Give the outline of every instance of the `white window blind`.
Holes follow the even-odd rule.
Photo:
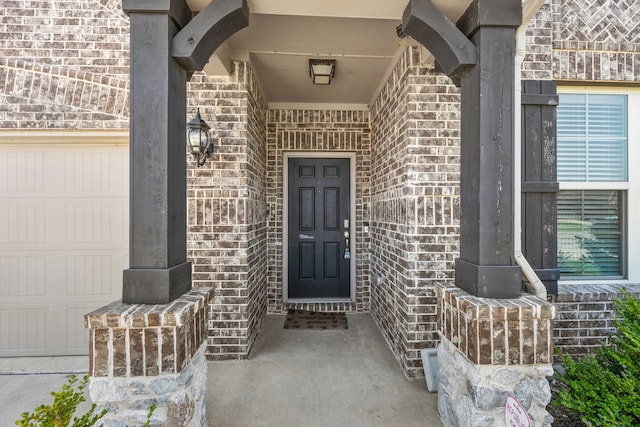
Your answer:
[[[581,182],[621,182],[627,180],[626,160],[627,156],[627,99],[625,95],[585,94],[561,94],[557,111],[558,151],[558,181]]]
[[[586,276],[609,277],[620,277],[623,270],[623,254],[622,217],[622,192],[614,190],[610,191],[590,191],[562,191],[558,198],[558,265],[564,277]]]
[[[627,161],[628,149],[627,96],[619,94],[561,94],[557,114],[558,155],[557,159],[558,180],[564,184],[558,195],[558,263],[562,278],[582,277],[607,278],[622,278],[625,270],[624,259],[625,238],[624,205],[626,192],[620,187],[628,181]],[[591,189],[587,183],[598,183]],[[570,189],[572,184],[578,189]]]

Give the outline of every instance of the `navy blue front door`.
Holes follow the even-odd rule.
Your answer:
[[[350,230],[349,206],[350,184],[350,159],[326,158],[290,158],[288,162],[288,292],[289,298],[349,298],[350,252],[347,246],[349,237],[344,233]]]

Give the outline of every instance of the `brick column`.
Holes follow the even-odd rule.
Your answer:
[[[207,312],[213,293],[212,288],[195,288],[167,305],[134,305],[115,302],[86,315],[85,320],[86,326],[90,331],[90,381],[89,388],[92,401],[100,407],[110,409],[104,421],[113,425],[136,425],[145,421],[149,408],[154,402],[157,406],[152,424],[199,427],[207,424],[205,402],[207,371],[206,356]]]
[[[547,376],[553,375],[553,335],[552,321],[555,316],[555,306],[531,295],[513,299],[495,299],[479,298],[453,286],[439,285],[437,289],[440,318],[441,343],[438,347],[439,382],[438,408],[443,423],[448,426],[467,425],[469,419],[475,419],[474,425],[502,427],[504,422],[504,410],[507,396],[512,395],[523,405],[535,426],[550,426],[552,419],[545,409],[551,398]]]

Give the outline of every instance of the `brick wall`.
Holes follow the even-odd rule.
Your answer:
[[[406,272],[407,252],[405,237],[406,206],[402,196],[402,178],[405,173],[403,162],[407,154],[407,113],[408,89],[405,83],[411,62],[411,51],[407,50],[395,67],[390,77],[372,108],[371,197],[371,270],[372,284],[371,293],[372,301],[371,312],[395,355],[406,371],[408,366],[406,355],[408,340],[403,314],[407,314],[408,307],[403,292],[407,281]]]
[[[369,113],[364,112],[309,110],[268,110],[247,64],[236,64],[232,77],[219,79],[196,74],[189,85],[189,119],[200,106],[203,118],[212,124],[217,150],[206,166],[199,168],[189,159],[189,258],[194,262],[194,285],[214,285],[215,292],[210,309],[210,355],[245,358],[265,312],[283,313],[282,264],[282,153],[286,150],[332,150],[357,152],[357,205],[356,231],[359,235],[356,304],[318,307],[330,310],[372,311],[397,357],[410,376],[419,373],[418,349],[435,345],[435,304],[432,283],[441,280],[450,282],[453,276],[453,259],[457,253],[457,232],[458,93],[449,80],[422,66],[421,49],[411,47],[402,57]],[[126,129],[129,125],[129,23],[121,8],[121,0],[5,0],[0,3],[0,128],[77,129]],[[548,0],[529,25],[523,78],[586,83],[637,83],[640,79],[640,19],[636,0]],[[562,350],[578,353],[593,347],[599,337],[606,340],[611,326],[611,302],[618,295],[604,287],[573,285],[559,288],[555,341]],[[370,222],[370,234],[363,235],[363,222]],[[379,273],[383,283],[375,284]]]
[[[372,313],[408,376],[422,376],[420,349],[434,346],[438,343],[437,304],[434,285],[439,282],[453,279],[454,261],[458,251],[459,201],[459,92],[449,79],[423,67],[423,48],[411,47],[404,52],[371,110],[372,134],[371,169],[371,239]]]
[[[525,48],[526,54],[522,66],[522,80],[553,80],[553,75],[552,64],[553,54],[552,43],[553,29],[551,0],[547,1],[529,23],[525,36]]]
[[[615,331],[614,312],[614,301],[621,297],[621,286],[609,284],[593,283],[594,284],[561,285],[559,294],[551,298],[558,310],[558,314],[554,322],[554,344],[557,349],[565,353],[574,354],[584,354],[597,349],[603,344],[608,344],[611,334]],[[640,285],[626,285],[625,288],[636,297],[640,297]]]
[[[251,69],[246,63],[234,62],[232,75],[227,78],[213,78],[200,73],[193,76],[188,86],[190,93],[188,108],[191,115],[199,107],[203,118],[211,126],[215,149],[214,153],[204,166],[198,168],[190,157],[188,168],[188,257],[193,263],[193,286],[214,286],[214,293],[209,312],[209,344],[207,356],[211,358],[246,358],[266,313],[267,234],[266,223],[266,183],[265,178],[266,154],[264,142],[266,127],[266,106]]]
[[[267,241],[267,219],[266,143],[266,124],[268,109],[253,74],[247,83],[248,88],[247,141],[247,162],[246,160],[248,197],[247,214],[248,234],[247,238],[248,284],[248,301],[247,310],[249,335],[248,342],[250,347],[256,339],[267,311],[268,262],[267,257],[268,252]]]
[[[628,82],[640,80],[640,42],[638,4],[636,0],[604,0],[597,2],[587,2],[583,0],[553,0],[552,8],[553,16],[553,41],[554,59],[553,64],[554,78],[561,80]]]
[[[98,129],[111,128],[126,129],[129,125],[128,117],[129,43],[129,20],[121,9],[120,0],[82,1],[43,0],[39,1],[6,0],[0,3],[0,128],[77,129]]]
[[[534,79],[566,81],[571,82],[575,81],[595,83],[608,82],[628,83],[640,80],[640,35],[637,30],[640,21],[636,0],[605,0],[597,2],[588,2],[584,0],[548,0],[532,20],[526,34],[526,56],[523,65],[523,79]]]
[[[267,176],[268,242],[268,305],[270,313],[285,313],[287,306],[284,302],[283,287],[283,247],[287,243],[283,241],[283,153],[288,151],[305,152],[343,152],[356,154],[356,164],[351,166],[356,168],[356,217],[355,230],[358,237],[356,241],[356,258],[351,260],[356,262],[356,289],[355,302],[351,304],[340,303],[304,304],[295,307],[327,311],[348,311],[359,312],[368,311],[370,303],[368,269],[368,236],[363,233],[363,225],[368,217],[369,196],[370,156],[371,145],[368,113],[364,111],[324,110],[270,110],[267,125]]]

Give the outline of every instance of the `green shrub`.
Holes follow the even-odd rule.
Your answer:
[[[624,290],[623,298],[615,302],[616,322],[617,333],[613,336],[609,347],[604,346],[592,355],[576,360],[565,354],[560,355],[565,370],[564,374],[556,372],[556,376],[563,385],[554,402],[556,406],[563,406],[572,410],[581,416],[582,421],[589,426],[640,426],[640,302]]]
[[[60,391],[50,393],[54,398],[53,404],[49,405],[44,404],[38,407],[31,413],[26,412],[21,415],[21,419],[15,422],[15,425],[29,427],[86,427],[93,426],[107,413],[107,409],[96,414],[96,404],[93,404],[88,412],[79,418],[74,416],[78,405],[85,401],[84,392],[89,378],[87,374],[79,384],[76,376],[72,374],[67,383],[63,385]],[[78,383],[76,392],[74,387]]]
[[[78,384],[78,380],[75,375],[71,375],[67,383],[63,385],[60,391],[50,393],[55,398],[51,405],[40,405],[31,413],[26,412],[21,415],[21,419],[14,423],[19,426],[30,427],[88,427],[95,426],[101,418],[107,414],[107,409],[103,410],[99,413],[95,412],[97,406],[94,402],[86,414],[79,417],[73,416],[76,412],[78,405],[85,401],[84,392],[89,379],[88,375],[84,376],[82,380]],[[152,405],[148,413],[146,422],[143,426],[149,426],[152,415],[156,408],[156,405]],[[74,389],[77,383],[77,390]]]

